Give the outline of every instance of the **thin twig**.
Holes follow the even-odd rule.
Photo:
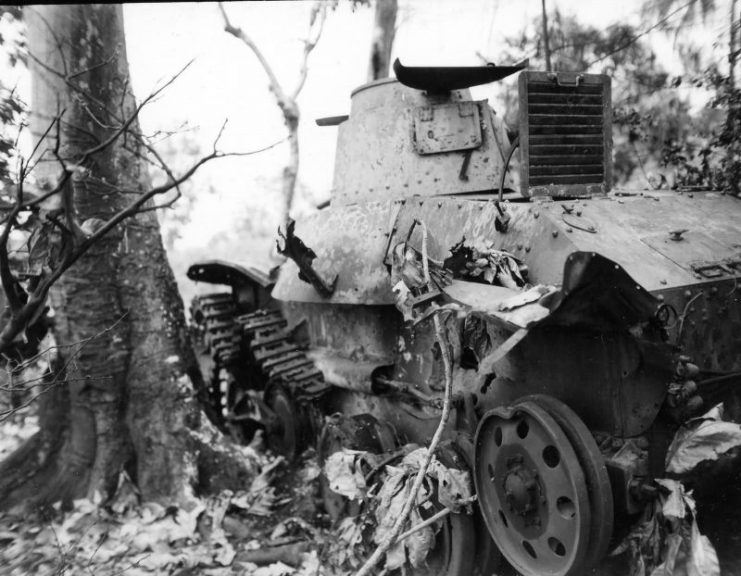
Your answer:
[[[445,507],[432,516],[416,525],[397,537],[397,542],[400,542],[413,534],[433,524],[439,520],[449,515],[453,511],[449,508]]]
[[[40,66],[50,73],[55,75],[62,79],[66,85],[106,113],[114,120],[122,124],[127,116],[124,114],[119,115],[108,107],[106,103],[94,97],[71,80],[70,76],[63,74],[56,70],[50,67],[44,62],[37,58],[29,52],[29,56]],[[126,133],[132,135],[157,161],[159,166],[167,175],[171,180],[175,180],[174,175],[156,150],[147,140],[147,136],[129,126]],[[156,93],[151,95],[150,104],[153,100],[155,95],[160,92],[181,75],[192,64],[194,60],[190,60],[187,64],[164,85],[158,89]],[[101,126],[106,126],[99,120],[95,116],[83,102],[83,104],[91,117]],[[126,77],[126,81],[122,95],[122,102],[126,95],[126,88],[128,85],[128,77]],[[89,136],[95,136],[92,134],[88,133]]]
[[[425,459],[416,476],[410,492],[405,501],[401,511],[387,538],[380,544],[358,572],[356,576],[367,576],[388,550],[398,539],[399,534],[410,513],[415,502],[419,491],[425,479],[427,471],[435,451],[441,439],[450,414],[452,391],[452,365],[448,345],[437,313],[433,317],[436,338],[441,351],[444,366],[445,386],[442,412],[438,426],[429,445]],[[425,279],[428,287],[431,283],[427,258],[427,229],[423,221],[418,221],[422,228],[422,256]]]
[[[296,99],[302,90],[306,81],[308,74],[308,60],[311,53],[316,46],[322,34],[325,21],[326,21],[326,13],[327,5],[321,0],[319,0],[313,5],[310,17],[310,22],[314,23],[318,17],[317,30],[313,38],[307,38],[304,42],[304,50],[300,69],[299,78],[295,87],[291,94],[292,99]],[[312,33],[310,29],[309,35]]]
[[[690,0],[690,1],[682,5],[664,17],[660,19],[654,24],[648,28],[632,37],[626,42],[589,63],[586,68],[588,68],[595,64],[600,62],[616,53],[621,51],[633,44],[641,38],[663,24],[677,13],[693,4],[697,0]]]
[[[34,401],[51,390],[63,384],[65,380],[60,379],[60,375],[65,374],[70,366],[75,364],[76,359],[90,342],[113,330],[128,315],[128,311],[122,314],[114,323],[95,334],[87,338],[82,340],[77,344],[79,348],[73,352],[60,369],[54,374],[54,378],[49,382],[48,387],[33,397],[23,404],[10,410],[5,413],[1,413],[0,422],[1,423],[8,419],[11,415],[28,406]]]

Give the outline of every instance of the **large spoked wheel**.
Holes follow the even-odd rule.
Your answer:
[[[338,414],[327,418],[321,432],[317,449],[319,462],[322,467],[330,455],[344,448],[379,453],[390,451],[396,447],[395,434],[389,425],[379,423],[373,416],[365,414],[348,417]],[[326,475],[322,473],[320,477],[320,482],[323,505],[332,522],[336,523],[345,517],[357,515],[360,511],[360,506],[358,502],[351,501],[331,489]]]
[[[279,384],[269,386],[265,393],[265,403],[273,413],[266,426],[266,436],[268,447],[289,460],[295,460],[308,445],[307,436],[306,416],[299,408],[287,388]]]
[[[497,408],[487,413],[479,424],[475,442],[475,482],[481,510],[491,535],[510,564],[525,576],[548,574],[554,576],[568,576],[579,573],[587,567],[591,526],[591,515],[586,476],[569,438],[547,410],[532,400],[525,400],[509,408]]]

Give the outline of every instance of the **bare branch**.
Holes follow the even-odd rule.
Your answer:
[[[43,156],[42,153],[33,165],[31,162],[38,151],[41,145],[46,139],[53,128],[56,126],[57,134],[59,134],[59,130],[61,119],[66,111],[66,109],[62,109],[52,120],[49,125],[38,140],[27,159],[25,173],[21,173],[19,178],[22,182],[26,175],[31,173]]]
[[[176,189],[176,196],[161,206],[170,206],[181,194],[179,186],[188,179],[203,165],[213,159],[231,156],[245,156],[259,153],[281,144],[285,139],[254,151],[225,153],[218,150],[218,145],[226,125],[225,121],[213,143],[213,151],[196,162],[177,178],[157,153],[150,148],[168,176],[167,182],[146,192],[117,190],[122,193],[133,192],[138,196],[127,206],[112,216],[91,235],[86,235],[75,220],[75,213],[72,201],[71,178],[74,172],[74,167],[66,163],[59,153],[61,139],[58,133],[53,152],[62,169],[62,174],[53,189],[27,203],[23,204],[22,185],[18,187],[18,199],[0,236],[0,275],[10,303],[12,312],[9,320],[0,331],[0,353],[7,349],[32,320],[44,305],[49,289],[63,274],[101,238],[124,220],[139,213],[158,208],[144,207],[154,197]],[[32,208],[58,192],[64,194],[64,214],[67,223],[62,222],[55,214],[47,215],[47,219],[62,232],[61,254],[58,264],[41,277],[26,301],[22,302],[17,295],[17,282],[10,272],[7,244],[10,231],[21,208]],[[106,139],[86,149],[74,159],[70,159],[75,166],[84,166],[91,157],[107,149],[126,134],[132,134],[146,146],[144,136],[131,129],[141,110],[179,77],[192,63],[192,59],[168,80],[156,89],[124,119]],[[41,66],[62,78],[73,90],[89,96],[67,77],[51,69],[42,62],[38,62]],[[34,155],[54,125],[60,131],[62,112],[52,122],[34,149]],[[28,173],[24,164],[21,183]]]
[[[298,82],[292,93],[287,95],[266,58],[252,39],[240,28],[233,25],[230,20],[222,3],[217,4],[223,19],[225,31],[239,40],[252,51],[260,63],[268,77],[270,88],[283,115],[285,125],[289,133],[289,158],[283,172],[282,196],[285,203],[284,216],[287,222],[292,205],[295,192],[300,159],[299,151],[298,130],[300,115],[299,109],[296,99],[304,86],[308,72],[308,58],[321,36],[326,18],[327,3],[319,0],[313,5],[310,15],[308,38],[304,42],[303,57]]]
[[[308,72],[308,58],[321,37],[326,19],[327,4],[321,0],[317,0],[312,8],[310,16],[310,24],[309,37],[304,42],[304,49],[301,67],[297,84],[291,94],[291,98],[295,100],[302,90],[307,78]],[[312,39],[311,35],[311,29],[317,29]]]
[[[83,164],[91,156],[107,148],[121,136],[137,118],[142,108],[154,99],[158,95],[175,81],[194,61],[192,59],[167,81],[163,85],[156,89],[139,104],[134,111],[110,137],[96,146],[83,152],[82,158],[76,163]]]
[[[233,25],[229,19],[222,3],[219,1],[218,6],[224,21],[224,30],[245,44],[254,54],[260,63],[269,79],[271,91],[273,92],[282,110],[289,100],[271,66],[259,48],[249,36],[240,28]]]
[[[25,329],[26,324],[44,304],[49,290],[54,283],[101,238],[124,220],[141,212],[144,205],[154,197],[168,192],[192,177],[201,166],[214,159],[235,156],[247,156],[261,153],[282,143],[284,139],[265,147],[252,151],[227,153],[215,151],[194,163],[189,169],[176,179],[161,186],[153,188],[140,196],[126,207],[114,215],[101,226],[95,233],[87,237],[73,250],[68,251],[63,257],[61,263],[47,277],[42,280],[30,296],[27,303],[15,314],[11,315],[10,321],[0,330],[0,353],[7,349],[18,334]]]
[[[67,85],[74,91],[108,114],[114,121],[124,124],[125,114],[120,115],[109,109],[105,103],[95,98],[88,92],[84,90],[71,80],[69,76],[60,73],[39,60],[33,54],[29,54],[34,61],[49,72],[63,79]],[[171,180],[176,180],[174,175],[161,156],[140,131],[134,130],[129,126],[127,130],[158,162],[157,166],[163,170]],[[160,93],[175,80],[187,70],[194,60],[192,59],[187,63],[159,89],[148,98],[150,104],[156,95]],[[101,127],[109,129],[113,127],[102,122],[83,101],[86,112]],[[126,76],[120,107],[123,110],[129,80]],[[135,153],[140,158],[145,158],[137,152]],[[146,161],[154,164],[148,157]],[[47,195],[46,198],[57,191]],[[90,136],[95,136],[89,133]]]
[[[40,18],[49,33],[54,40],[55,43],[60,56],[60,58],[64,71],[65,78],[68,74],[67,63],[64,54],[63,44],[61,40],[54,29],[50,24],[43,14],[32,8],[28,8],[34,12],[36,16]]]
[[[102,61],[87,68],[68,74],[68,79],[73,79],[77,77],[88,73],[104,67],[115,61],[118,56],[117,51],[118,50],[114,50],[110,57]]]
[[[218,144],[222,136],[228,122],[228,118],[226,119],[225,119],[214,141],[213,146],[213,152],[216,153],[217,151]]]

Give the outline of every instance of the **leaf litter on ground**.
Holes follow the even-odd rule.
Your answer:
[[[320,469],[311,453],[297,467],[288,470],[282,459],[253,451],[245,456],[260,469],[247,489],[194,500],[189,507],[170,506],[142,501],[133,481],[122,473],[115,498],[101,507],[100,500],[79,500],[66,512],[57,507],[30,515],[0,514],[0,565],[9,576],[32,574],[126,574],[130,576],[156,574],[220,576],[230,574],[265,576],[288,575],[347,576],[355,571],[376,545],[376,535],[387,529],[398,513],[416,472],[426,455],[426,449],[407,444],[392,465],[386,457],[349,451],[335,458],[336,470],[331,466]],[[657,480],[661,494],[614,553],[630,550],[633,555],[632,574],[641,576],[720,575],[717,552],[697,524],[694,499],[675,472],[693,470],[699,462],[711,461],[741,443],[737,425],[722,420],[722,407],[717,407],[703,416],[688,422],[678,432],[668,453],[667,468],[676,477]],[[473,499],[470,475],[447,467],[433,456],[425,482],[405,531],[420,524],[441,508],[469,513]],[[302,508],[295,502],[311,499],[320,474],[329,472],[340,480],[340,494],[362,500],[361,512],[333,526],[310,505]],[[408,566],[423,568],[441,525],[441,520],[414,532],[389,551],[385,568]],[[282,556],[280,561],[251,562],[249,552],[262,551],[265,558]],[[289,484],[289,489],[277,489],[276,477]]]
[[[282,519],[281,500],[274,485],[280,474],[287,474],[284,459],[263,454],[250,454],[249,458],[259,460],[260,471],[245,490],[236,492],[226,490],[214,496],[197,498],[182,506],[140,501],[138,490],[125,472],[121,475],[114,499],[102,503],[100,497],[76,500],[68,511],[57,505],[35,513],[9,512],[0,515],[0,564],[3,575],[103,575],[200,574],[218,576],[230,574],[268,576],[279,574],[315,574],[318,563],[317,552],[308,549],[314,526],[300,518]],[[305,542],[293,566],[282,562],[270,562],[264,565],[240,561],[239,554],[244,550],[265,549],[300,538]],[[302,477],[316,479],[318,467],[311,461]],[[301,536],[297,538],[294,526],[300,526]]]

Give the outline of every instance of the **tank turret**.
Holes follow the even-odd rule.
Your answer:
[[[415,196],[428,197],[441,195],[489,192],[498,188],[504,167],[504,159],[510,145],[503,122],[496,116],[486,100],[473,101],[467,89],[438,93],[430,93],[405,86],[397,80],[386,79],[363,86],[352,92],[350,118],[339,125],[336,161],[331,201],[336,205],[393,200]],[[512,187],[511,178],[507,178],[508,187]]]

